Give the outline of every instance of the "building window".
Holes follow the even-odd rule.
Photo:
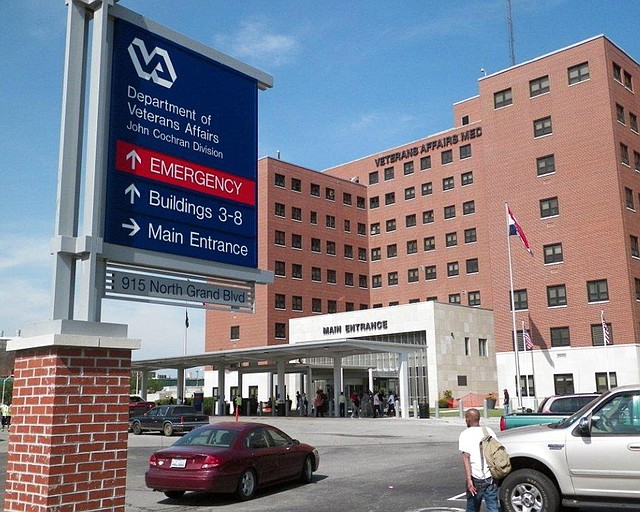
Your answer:
[[[473,243],[477,241],[477,235],[476,228],[469,228],[464,230],[464,236],[465,242],[466,244],[470,243]]]
[[[411,240],[406,242],[407,252],[407,254],[413,254],[417,253],[418,249],[417,240]]]
[[[432,210],[428,210],[423,212],[423,224],[427,224],[435,222],[434,221],[434,211]]]
[[[285,176],[281,174],[276,173],[274,176],[274,185],[279,188],[285,188]]]
[[[635,211],[634,198],[633,191],[625,186],[625,200],[626,208]]]
[[[624,108],[621,104],[616,104],[616,117],[617,121],[624,125],[626,124],[626,120],[625,115]]]
[[[292,220],[298,221],[302,221],[302,209],[298,207],[292,207],[291,210],[291,216]]]
[[[562,285],[557,285],[547,286],[547,297],[548,307],[552,307],[567,306],[566,287],[563,283]]]
[[[344,257],[347,259],[353,259],[353,246],[349,244],[344,244]]]
[[[311,251],[316,253],[320,253],[321,251],[321,243],[320,239],[316,238],[311,238]]]
[[[433,189],[432,182],[426,182],[428,183],[423,183],[421,186],[421,192],[423,196],[430,195],[433,193]]]
[[[637,133],[638,133],[638,119],[636,114],[630,112],[629,115],[630,122],[630,126],[631,130]]]
[[[302,269],[302,265],[293,263],[292,266],[292,278],[297,279],[302,279],[303,270]]]
[[[571,85],[583,81],[587,80],[590,78],[588,62],[585,62],[578,65],[568,68],[568,81],[569,85]]]
[[[625,71],[624,74],[624,84],[627,89],[631,91],[633,91],[633,87],[632,76],[631,74]]]
[[[410,200],[415,198],[415,187],[407,187],[409,188],[405,188],[404,193],[405,200]]]
[[[320,185],[313,183],[311,183],[310,186],[310,194],[311,196],[320,197]]]
[[[369,207],[370,209],[374,209],[378,208],[380,204],[379,200],[379,196],[374,196],[369,199],[370,206]]]
[[[396,219],[390,219],[386,221],[386,232],[391,232],[396,230]]]
[[[335,191],[333,188],[327,187],[326,186],[325,193],[325,197],[326,199],[331,201],[335,201]]]
[[[291,178],[291,190],[297,192],[301,192],[302,186],[301,184],[301,180],[296,178]]]
[[[405,224],[407,228],[416,226],[417,221],[416,218],[416,214],[410,214],[405,217]]]
[[[358,235],[362,236],[366,236],[366,224],[362,223],[358,223],[357,226],[357,231]]]
[[[318,298],[312,298],[312,312],[315,313],[322,313],[322,300]]]
[[[449,190],[454,188],[454,178],[452,177],[447,177],[443,178],[442,183],[443,190]]]
[[[275,309],[284,310],[286,307],[286,298],[284,294],[275,294]]]
[[[526,289],[521,289],[519,290],[513,290],[513,298],[514,308],[516,311],[521,310],[528,310],[528,295]]]
[[[431,156],[425,156],[420,159],[420,166],[421,170],[426,170],[431,168]]]
[[[473,173],[474,172],[470,171],[461,174],[461,185],[464,186],[469,185],[473,183]]]
[[[317,217],[317,212],[313,211],[311,211],[310,214],[310,224],[315,225],[317,225],[317,221],[318,215]]]
[[[361,196],[357,196],[356,199],[356,207],[359,209],[365,209],[365,198]]]
[[[640,153],[639,153],[636,151],[634,151],[634,167],[635,171],[640,172]]]
[[[311,277],[312,281],[317,282],[321,282],[322,280],[321,272],[321,268],[317,267],[312,267]]]
[[[563,262],[563,252],[561,243],[556,243],[543,246],[544,258],[544,264],[550,264],[559,263]]]
[[[555,158],[553,154],[545,156],[536,159],[537,176],[541,176],[550,174],[555,173],[556,169],[555,168]]]
[[[274,275],[279,276],[285,276],[286,274],[286,265],[284,261],[275,261]]]
[[[419,270],[416,268],[411,268],[413,269],[408,269],[408,281],[409,283],[418,282],[419,280]]]
[[[456,214],[455,209],[455,205],[451,205],[444,207],[444,218],[447,219],[455,218]]]
[[[366,289],[368,286],[368,279],[367,275],[364,275],[360,274],[359,277],[359,288],[364,289]]]
[[[629,153],[628,146],[622,143],[620,143],[620,157],[622,164],[629,166]]]
[[[345,311],[354,311],[355,309],[355,304],[352,302],[346,302],[345,305]]]
[[[638,237],[633,235],[630,235],[630,243],[631,253],[632,257],[640,258],[640,247],[638,241]]]
[[[333,241],[327,241],[326,244],[326,254],[334,256],[336,255],[336,243]]]
[[[463,115],[461,119],[461,124],[464,126],[470,124],[470,116],[468,115]]]
[[[609,300],[608,291],[608,283],[606,279],[602,280],[587,281],[588,303],[596,302],[601,302]]]
[[[488,343],[487,339],[479,338],[478,341],[478,345],[479,349],[478,354],[481,357],[488,357]]]
[[[538,137],[550,134],[552,133],[552,126],[551,117],[549,116],[544,118],[538,119],[533,122],[534,132],[534,137]]]
[[[372,276],[372,288],[380,288],[382,285],[382,278],[381,274],[377,274]]]
[[[466,273],[469,274],[474,274],[479,272],[479,262],[478,258],[472,258],[466,260]]]
[[[350,193],[344,192],[343,193],[343,205],[350,206],[352,205],[352,196]]]
[[[345,219],[343,225],[344,223],[344,232],[346,233],[350,233],[351,231],[351,221],[347,219]],[[364,228],[364,225],[363,226]]]
[[[385,194],[385,205],[390,205],[395,203],[395,194],[394,192],[390,192]]]
[[[378,171],[373,171],[369,173],[369,185],[377,184],[379,181],[379,176]]]
[[[574,382],[572,374],[554,374],[554,394],[559,395],[574,394]]]
[[[300,296],[292,296],[292,310],[295,311],[303,311],[303,298]]]
[[[616,372],[609,372],[609,382],[607,382],[607,372],[595,372],[596,386],[596,393],[603,393],[609,389],[613,388],[618,387],[617,380],[617,376]]]
[[[331,314],[332,313],[336,313],[337,311],[337,301],[335,300],[328,300],[327,303],[327,312]]]
[[[354,285],[354,274],[350,272],[345,272],[344,277],[345,286],[348,286],[353,287]]]
[[[436,246],[435,238],[434,236],[424,237],[424,251],[430,251],[435,250]]]
[[[441,152],[441,164],[444,165],[453,162],[453,154],[452,150],[446,150]]]
[[[284,231],[276,230],[275,233],[275,245],[281,246],[285,246],[286,245],[285,238],[285,233]]]
[[[334,284],[338,283],[337,282],[337,274],[335,270],[331,269],[327,269],[326,273],[327,279],[327,283]]]
[[[286,337],[286,324],[284,323],[275,323],[275,338],[278,339],[285,339]]]
[[[634,279],[635,283],[635,288],[636,300],[639,301],[640,301],[640,279],[636,278]]]
[[[231,326],[230,329],[230,340],[239,340],[240,338],[240,326]]]
[[[622,84],[622,70],[621,66],[614,62],[613,63],[613,76],[616,81]]]
[[[551,347],[557,347],[570,346],[570,334],[569,327],[552,327],[550,329]]]
[[[395,244],[390,244],[388,245],[387,246],[387,258],[393,258],[397,257],[397,245]]]
[[[452,233],[447,233],[445,236],[445,246],[448,247],[452,247],[457,246],[457,232],[450,232]]]
[[[367,260],[367,252],[366,248],[360,247],[358,249],[358,260],[362,262],[366,262]]]
[[[275,216],[284,218],[286,215],[286,208],[284,204],[280,203],[275,203]]]
[[[381,248],[377,247],[378,248],[372,248],[371,251],[371,260],[374,261],[379,261],[381,258]]]
[[[530,93],[530,97],[534,97],[548,92],[550,91],[550,86],[548,74],[544,76],[533,80],[529,82]]]
[[[473,201],[468,201],[463,203],[463,215],[469,215],[475,213],[475,202]]]
[[[326,227],[331,229],[335,229],[335,216],[331,215],[326,215]]]
[[[425,280],[435,280],[437,276],[436,270],[436,266],[435,265],[431,265],[429,266],[425,266]]]
[[[469,337],[465,337],[464,340],[464,352],[465,356],[470,356],[470,339]]]
[[[471,157],[472,155],[471,146],[472,145],[468,144],[466,145],[460,146],[459,150],[460,152],[460,160],[466,159]]]
[[[481,306],[481,304],[480,291],[471,291],[467,293],[468,299],[468,305],[471,306]]]
[[[513,102],[512,96],[512,92],[511,88],[494,93],[494,108],[496,109],[504,107],[512,104]]]
[[[298,249],[302,249],[302,236],[298,234],[292,234],[291,237],[291,244],[292,248]]]
[[[591,337],[593,346],[604,346],[604,336],[602,323],[598,323],[596,324],[591,324]],[[609,345],[612,345],[614,343],[613,338],[612,326],[610,322],[605,322],[607,328],[609,339]]]
[[[461,302],[461,297],[459,293],[455,293],[453,294],[449,294],[448,298],[448,302],[452,304],[460,304]]]
[[[541,218],[545,218],[559,215],[559,205],[557,196],[556,197],[540,200],[540,212]]]
[[[447,273],[448,277],[452,277],[460,275],[459,274],[459,263],[456,261],[452,262],[447,263]]]
[[[381,230],[380,229],[380,223],[372,223],[370,227],[370,234],[372,235],[376,235],[380,234]]]
[[[404,163],[403,170],[405,176],[408,175],[410,175],[414,173],[414,165],[413,161],[409,162]]]
[[[394,177],[394,167],[389,167],[384,169],[384,177],[385,181],[392,180]]]

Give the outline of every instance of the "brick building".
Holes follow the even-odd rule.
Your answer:
[[[479,95],[454,104],[454,126],[448,130],[317,173],[270,157],[259,160],[259,266],[276,272],[274,284],[257,289],[255,315],[230,315],[208,311],[205,346],[208,351],[288,342],[287,324],[289,318],[434,300],[494,310],[498,388],[516,389],[505,205],[507,201],[532,245],[533,257],[511,236],[511,249],[517,336],[522,350],[522,321],[534,344],[533,352],[517,354],[524,402],[555,393],[606,389],[607,372],[613,385],[640,380],[639,312],[640,288],[640,152],[638,80],[640,75],[639,63],[602,35],[479,79]],[[603,347],[602,315],[613,343]]]

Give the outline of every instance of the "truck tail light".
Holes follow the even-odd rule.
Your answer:
[[[500,430],[503,431],[506,429],[506,421],[504,417],[501,417],[500,422]]]

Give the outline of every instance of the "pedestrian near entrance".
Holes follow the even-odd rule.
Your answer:
[[[11,422],[11,410],[10,405],[9,405],[2,403],[0,406],[1,411],[2,415],[2,431],[4,431],[6,426],[7,430],[11,429],[10,428]]]
[[[480,425],[480,413],[476,408],[466,410],[465,419],[467,427],[459,436],[459,449],[462,454],[462,459],[466,480],[466,512],[480,512],[482,500],[484,499],[487,512],[499,512],[498,493],[498,483],[492,478],[489,468],[482,458],[480,443],[484,436],[483,429]],[[497,438],[493,430],[489,427],[484,427],[492,437]]]
[[[387,399],[388,405],[387,415],[390,417],[395,416],[395,397],[394,395],[391,391]]]
[[[339,396],[339,416],[343,418],[344,418],[346,414],[346,398],[344,394],[344,392],[341,392]]]
[[[510,398],[508,390],[505,388],[503,391],[503,397],[504,414],[507,415],[510,413]]]

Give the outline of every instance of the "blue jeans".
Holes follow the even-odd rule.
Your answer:
[[[487,512],[499,512],[498,485],[494,482],[489,484],[485,481],[474,479],[473,482],[477,490],[475,496],[471,495],[468,490],[466,495],[467,501],[466,508],[466,512],[479,512],[481,507],[481,502],[484,499]]]

